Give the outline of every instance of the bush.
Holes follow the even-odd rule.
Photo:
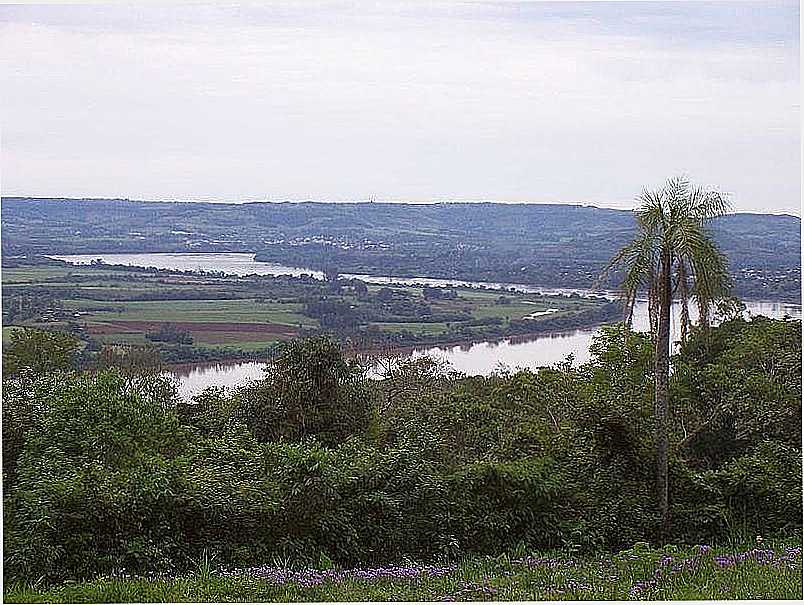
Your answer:
[[[24,368],[30,369],[37,373],[42,374],[50,372],[72,370],[75,365],[75,360],[79,347],[79,340],[73,336],[62,332],[50,331],[27,328],[14,330],[11,334],[9,344],[3,346],[3,377],[10,377],[16,375]]]
[[[312,436],[327,445],[337,445],[351,436],[364,434],[369,424],[374,395],[373,386],[357,362],[345,360],[338,345],[327,338],[320,337],[302,341],[293,341],[287,344],[269,364],[264,381],[242,391],[239,395],[242,402],[237,412],[260,442],[282,439],[298,441]]]
[[[158,330],[153,330],[146,332],[145,337],[147,340],[155,342],[162,342],[186,345],[193,344],[193,339],[191,334],[188,330],[184,330],[170,323],[162,323]]]
[[[802,464],[801,451],[787,445],[771,442],[759,443],[750,453],[727,464],[712,475],[710,479],[720,492],[728,515],[728,520],[731,527],[745,528],[753,535],[760,534],[767,535],[779,532],[791,533],[800,530],[802,515]]]
[[[528,458],[508,463],[480,462],[462,468],[451,477],[451,520],[462,551],[486,553],[500,552],[524,542],[529,548],[542,549],[555,547],[561,544],[560,525],[563,509],[568,506],[571,495],[563,490],[554,461],[544,458]]]
[[[734,536],[800,531],[802,514],[800,420],[793,412],[801,402],[793,387],[800,370],[800,322],[731,321],[701,341],[698,334],[676,359],[671,394],[676,422],[670,463],[671,525],[659,528],[655,504],[650,340],[620,328],[607,330],[596,343],[590,364],[463,378],[426,359],[394,365],[383,383],[373,382],[329,340],[290,342],[272,362],[263,382],[232,392],[211,388],[189,402],[178,401],[172,381],[151,370],[106,370],[93,374],[23,370],[4,382],[3,440],[5,570],[8,580],[72,579],[123,569],[136,572],[186,569],[207,554],[223,565],[256,565],[278,560],[293,564],[358,564],[451,557],[524,548],[618,549],[640,541],[707,542]]]
[[[315,562],[320,553],[341,564],[364,562],[390,562],[405,556],[423,557],[432,556],[445,549],[450,541],[443,522],[445,507],[446,485],[443,477],[434,466],[410,450],[399,449],[382,452],[353,440],[334,450],[327,449],[312,443],[300,444],[271,444],[266,446],[266,464],[280,483],[284,507],[273,528],[277,537],[276,548],[282,555]]]
[[[5,573],[26,578],[44,577],[83,576],[117,567],[138,570],[170,567],[181,545],[173,523],[174,514],[171,494],[177,485],[178,459],[183,452],[187,436],[164,397],[166,391],[154,387],[159,378],[150,378],[146,387],[113,371],[90,376],[47,378],[33,389],[38,395],[45,385],[50,391],[27,436],[18,463],[14,489],[7,494],[5,524]],[[12,391],[12,406],[22,408],[27,404],[28,391]]]
[[[267,464],[261,447],[243,425],[228,427],[210,438],[195,440],[180,461],[180,470],[171,507],[177,522],[177,530],[185,549],[187,560],[197,560],[205,552],[213,553],[221,562],[240,565],[263,561],[274,552],[277,539],[276,532],[286,495],[282,490],[277,471],[271,464]]]

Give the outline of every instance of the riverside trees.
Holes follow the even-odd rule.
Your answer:
[[[495,554],[522,546],[529,549],[617,550],[645,540],[658,540],[652,477],[652,343],[648,336],[613,327],[597,338],[589,364],[473,377],[460,376],[421,362],[386,381],[370,381],[329,342],[318,339],[294,344],[270,366],[264,381],[229,392],[211,389],[189,402],[178,402],[169,380],[154,372],[138,375],[107,370],[95,373],[23,371],[3,384],[3,430],[5,574],[7,580],[65,579],[111,572],[171,571],[193,564],[206,550],[220,565],[258,565],[275,558],[305,566],[328,560],[343,565],[453,558],[474,553]],[[669,425],[672,440],[685,446],[672,452],[673,520],[662,541],[725,541],[740,526],[748,536],[792,535],[801,529],[800,394],[801,322],[735,318],[711,330],[708,346],[695,331],[676,358],[669,388],[678,408]]]

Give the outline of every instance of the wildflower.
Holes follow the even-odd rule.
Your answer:
[[[320,571],[311,569],[296,571],[287,569],[264,566],[232,571],[224,572],[226,576],[254,576],[274,584],[281,585],[291,583],[295,583],[306,587],[319,586],[327,582],[338,583],[347,579],[375,580],[381,578],[415,578],[422,575],[437,576],[443,576],[457,569],[456,565],[427,565],[423,566],[371,568],[367,569],[333,570]]]
[[[529,567],[544,567],[552,569],[558,567],[570,567],[575,565],[575,560],[549,559],[544,559],[531,556],[525,557],[527,558],[513,560],[512,563],[519,565],[525,565]]]
[[[631,597],[635,597],[639,595],[643,592],[657,586],[657,580],[650,580],[648,581],[637,581],[629,590],[629,594]]]

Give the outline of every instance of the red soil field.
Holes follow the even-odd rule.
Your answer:
[[[254,334],[270,334],[288,337],[295,337],[298,332],[293,328],[285,325],[268,323],[203,322],[166,322],[144,321],[112,321],[103,323],[92,323],[87,325],[87,331],[92,334],[108,334],[138,332],[145,332],[159,329],[165,323],[170,323],[178,329],[193,332],[240,332]]]

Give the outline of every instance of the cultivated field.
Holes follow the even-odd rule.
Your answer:
[[[42,258],[2,268],[4,325],[67,330],[103,345],[140,345],[155,341],[146,335],[158,332],[165,326],[188,335],[194,348],[217,356],[263,350],[280,341],[323,331],[373,344],[391,344],[398,346],[495,338],[592,325],[609,316],[600,313],[606,301],[464,288],[426,288],[411,286],[384,286],[345,281],[334,284],[306,278],[259,276],[244,277],[148,270],[108,266],[74,266]]]

